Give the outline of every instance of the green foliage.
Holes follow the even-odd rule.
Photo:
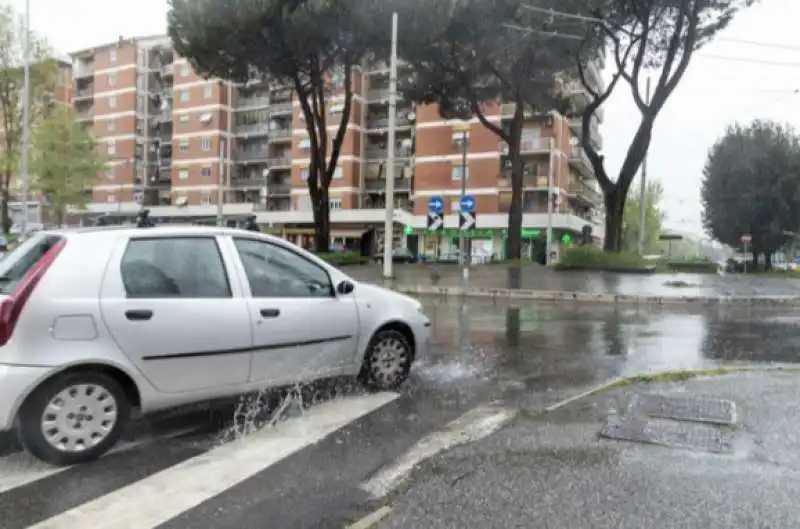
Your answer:
[[[352,105],[352,68],[361,62],[367,52],[367,41],[361,29],[372,24],[363,4],[356,0],[231,0],[224,2],[213,0],[170,0],[167,29],[177,52],[188,59],[195,70],[206,77],[216,77],[242,83],[253,80],[262,80],[292,87],[299,101],[310,143],[310,177],[307,182],[314,213],[317,251],[327,252],[329,244],[329,209],[328,190],[336,168]],[[331,139],[327,129],[329,114],[326,97],[333,91],[344,92],[343,107],[336,132]]]
[[[558,265],[558,269],[567,270],[620,270],[642,270],[654,266],[635,253],[627,252],[612,253],[592,245],[569,247],[563,253],[561,260]]]
[[[370,261],[369,259],[362,257],[358,252],[328,252],[326,253],[316,253],[317,257],[322,259],[334,266],[343,266],[364,264]]]
[[[792,128],[769,122],[757,121],[747,126],[735,125],[728,127],[726,132],[709,151],[701,186],[701,198],[703,205],[703,220],[706,230],[718,241],[739,248],[741,234],[751,234],[754,253],[774,251],[784,245],[790,238],[784,231],[797,231],[800,226],[800,139]]]
[[[581,68],[579,77],[590,96],[590,103],[578,111],[583,121],[581,141],[606,199],[607,208],[605,246],[610,252],[623,250],[622,228],[624,220],[623,214],[630,187],[648,151],[655,121],[684,75],[694,53],[730,23],[739,11],[754,4],[757,0],[585,0],[590,4],[594,4],[593,13],[595,17],[603,19],[604,24],[588,24],[587,33],[594,37],[599,30],[607,43],[610,57],[611,77],[603,92],[596,92],[587,81],[586,72]],[[591,140],[589,125],[595,112],[605,103],[618,85],[620,80],[627,84],[635,104],[641,115],[639,124],[615,180],[607,173],[604,160]],[[649,97],[645,90],[646,79],[653,79]]]
[[[666,263],[666,269],[673,272],[688,273],[716,273],[719,267],[717,263],[709,260],[699,259],[693,260],[673,260]]]
[[[664,216],[659,207],[660,202],[663,195],[663,187],[660,182],[651,180],[645,186],[645,229],[644,254],[658,253],[659,249],[659,242],[658,238],[661,232]],[[626,202],[624,213],[623,242],[622,247],[624,252],[638,252],[638,245],[640,229],[640,208],[639,189],[632,189]]]
[[[97,144],[86,129],[75,121],[72,111],[66,108],[58,108],[53,110],[46,120],[39,124],[34,131],[32,142],[31,164],[32,188],[43,195],[54,212],[58,224],[62,223],[68,207],[73,206],[81,208],[86,206],[84,191],[95,183],[98,173],[104,169],[104,162],[98,154]]]

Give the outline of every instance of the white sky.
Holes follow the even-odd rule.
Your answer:
[[[649,161],[649,176],[660,180],[665,188],[664,206],[668,216],[667,225],[671,228],[700,233],[699,181],[707,150],[728,124],[736,121],[747,122],[757,118],[780,120],[800,127],[800,95],[791,93],[800,88],[800,33],[796,27],[800,16],[800,0],[762,0],[761,4],[741,14],[720,37],[785,45],[797,49],[781,49],[718,41],[703,49],[693,60],[681,84],[671,98],[656,123]],[[64,53],[113,41],[121,35],[126,37],[164,33],[167,7],[166,0],[31,0],[32,26],[37,33],[48,38],[57,51]],[[602,127],[608,169],[617,171],[639,120],[626,86],[620,85],[605,107],[605,121]],[[773,65],[714,59],[709,55],[789,64]],[[21,14],[24,8],[24,0],[11,0]]]

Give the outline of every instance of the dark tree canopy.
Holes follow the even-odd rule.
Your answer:
[[[586,31],[591,40],[595,39],[599,30],[607,42],[613,75],[605,91],[597,93],[587,81],[582,68],[579,76],[584,86],[591,95],[592,102],[582,110],[583,129],[582,144],[592,165],[606,201],[606,250],[617,251],[621,249],[622,216],[629,188],[649,148],[654,122],[685,73],[694,52],[708,42],[731,22],[737,12],[753,4],[758,0],[584,0],[584,12],[603,23],[587,21]],[[635,133],[616,179],[612,179],[606,170],[603,159],[592,144],[589,135],[589,124],[593,114],[608,98],[621,79],[631,88],[633,99],[641,115],[639,127]],[[653,78],[650,102],[646,99],[645,88],[647,76]]]
[[[397,12],[399,20],[398,55],[411,66],[412,74],[400,79],[400,89],[406,98],[417,103],[438,103],[441,115],[446,119],[462,119],[477,118],[507,144],[511,163],[512,202],[509,213],[508,258],[519,258],[522,221],[522,185],[523,163],[519,153],[520,140],[526,112],[547,112],[562,105],[569,82],[577,73],[574,57],[581,52],[588,55],[590,47],[585,45],[581,23],[561,18],[543,18],[524,6],[531,5],[550,9],[579,4],[576,0],[465,0],[458,2],[447,0],[389,0],[379,2],[385,20],[389,22],[391,11]],[[516,116],[505,126],[487,118],[487,107],[499,102],[516,104]],[[385,34],[376,36],[373,50],[387,55],[388,43]],[[577,32],[582,36],[563,38],[559,35]]]
[[[704,170],[701,191],[704,225],[709,234],[719,241],[734,247],[739,247],[742,234],[751,234],[753,254],[771,253],[788,241],[787,231],[796,232],[800,226],[800,140],[793,129],[771,122],[757,121],[748,126],[734,125],[728,128],[724,136],[710,149]]]
[[[328,251],[330,230],[328,189],[337,165],[341,146],[350,118],[352,102],[352,70],[364,57],[367,50],[367,38],[362,29],[367,22],[368,13],[357,0],[231,0],[224,2],[216,0],[170,0],[168,19],[168,32],[178,53],[185,57],[199,74],[243,83],[258,79],[292,87],[300,104],[309,138],[311,157],[308,184],[314,215],[317,251]],[[327,130],[329,97],[334,92],[343,94],[343,107],[336,132],[331,136]]]

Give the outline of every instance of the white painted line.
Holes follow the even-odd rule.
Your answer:
[[[0,459],[0,494],[4,493],[15,488],[29,484],[60,473],[74,466],[58,467],[52,466],[38,460],[24,452],[18,452]],[[193,427],[178,430],[157,436],[150,436],[133,441],[120,443],[102,457],[117,453],[127,451],[155,441],[173,438],[199,429],[198,425]]]
[[[347,527],[346,529],[369,529],[382,520],[392,512],[392,509],[386,506],[382,507]]]
[[[551,412],[574,402],[593,395],[596,393],[603,391],[616,385],[627,378],[625,377],[619,377],[593,387],[583,392],[557,402],[545,408],[545,412]]]
[[[395,393],[382,393],[330,401],[311,408],[302,415],[217,448],[42,522],[27,529],[84,529],[92,527],[107,529],[152,529],[234,486],[306,447],[316,443],[343,427],[395,400],[400,396]]]
[[[361,489],[370,494],[376,499],[384,497],[404,482],[412,471],[419,463],[455,446],[476,441],[488,436],[506,424],[516,415],[516,411],[490,406],[481,406],[470,411],[448,424],[446,428],[428,435],[417,443],[408,451],[390,466],[383,469],[370,479],[360,485]]]

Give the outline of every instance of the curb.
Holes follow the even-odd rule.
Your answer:
[[[398,285],[391,288],[403,294],[425,296],[435,296],[447,298],[474,298],[512,300],[527,300],[558,303],[579,302],[636,305],[671,305],[716,306],[730,305],[771,307],[778,306],[800,306],[800,296],[649,296],[561,291],[549,291],[499,288],[476,288]]]

